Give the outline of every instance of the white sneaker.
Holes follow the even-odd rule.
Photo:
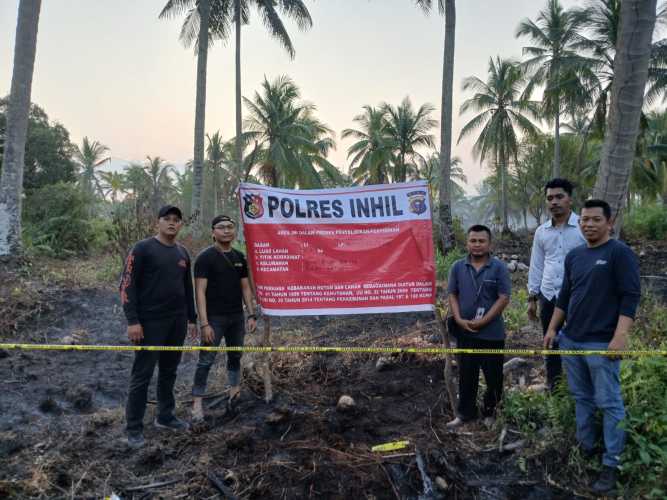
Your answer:
[[[460,417],[456,417],[456,418],[446,424],[446,428],[450,429],[454,429],[459,427],[463,425],[465,423],[464,422]]]

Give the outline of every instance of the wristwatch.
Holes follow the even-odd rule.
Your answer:
[[[256,314],[252,313],[254,314],[249,314],[247,317],[247,319],[251,319],[251,318],[256,320],[257,318]]]

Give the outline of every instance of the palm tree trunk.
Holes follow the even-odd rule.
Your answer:
[[[236,83],[236,128],[235,151],[235,158],[238,164],[238,168],[241,168],[243,155],[241,143],[242,127],[241,88],[241,1],[243,0],[235,0],[235,18],[236,36],[235,59]]]
[[[406,180],[406,172],[405,155],[403,152],[400,157],[400,160],[399,177],[396,182],[405,182]]]
[[[508,218],[508,198],[506,176],[507,178],[507,161],[504,149],[501,145],[501,152],[500,156],[501,164],[500,166],[502,199],[502,225],[503,223],[502,232],[504,233],[509,231]]]
[[[656,0],[624,0],[621,4],[621,11],[618,43],[614,61],[615,75],[612,83],[610,105],[600,165],[592,197],[604,199],[610,204],[616,224],[615,234],[619,234],[623,204],[629,187],[629,183],[644,96],[644,91],[647,79],[652,37],[656,18]]]
[[[200,0],[198,8],[200,15],[200,29],[198,37],[198,48],[196,94],[195,124],[194,139],[193,174],[192,202],[191,207],[193,219],[196,226],[201,227],[203,165],[204,157],[206,90],[206,84],[210,4],[210,0]]]
[[[220,182],[219,177],[219,166],[213,164],[213,193],[214,201],[213,208],[214,216],[216,216],[220,213],[219,198],[219,186]]]
[[[552,171],[552,177],[556,178],[560,177],[561,173],[560,162],[560,110],[558,110],[555,115],[554,140],[554,157]]]
[[[451,204],[451,157],[452,123],[453,79],[455,43],[455,29],[456,21],[455,0],[445,0],[445,32],[443,66],[441,106],[440,161],[439,201],[440,239],[442,249],[445,254],[455,246]]]
[[[21,230],[21,213],[25,148],[31,97],[31,92],[41,0],[21,0],[19,5],[15,44],[13,73],[8,106],[2,169],[0,180],[0,255],[18,255],[22,249]]]

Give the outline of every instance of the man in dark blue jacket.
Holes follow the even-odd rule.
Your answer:
[[[598,350],[621,351],[627,349],[627,337],[632,326],[640,298],[640,278],[637,258],[628,246],[610,237],[613,224],[610,207],[604,200],[589,200],[584,203],[580,218],[580,225],[587,244],[574,249],[566,255],[562,289],[544,341],[545,348],[550,347],[561,325],[566,321],[558,342],[561,350]],[[569,387],[575,400],[576,410],[577,439],[584,454],[590,457],[594,455],[598,431],[595,424],[595,413],[598,408],[602,411],[605,451],[602,458],[603,468],[601,475],[591,486],[596,493],[611,493],[616,484],[619,459],[625,445],[625,432],[619,425],[625,416],[620,384],[620,358],[612,356],[575,355],[562,357]]]

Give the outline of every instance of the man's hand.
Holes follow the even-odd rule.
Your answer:
[[[208,344],[212,344],[214,340],[214,332],[213,328],[209,325],[205,325],[205,326],[201,328],[201,335],[202,343],[208,345]]]
[[[195,323],[188,323],[188,332],[189,338],[193,341],[197,339],[197,333],[198,335],[197,326]]]
[[[249,317],[247,321],[248,325],[248,329],[250,333],[254,333],[256,330],[257,322],[255,318],[253,317]]]
[[[458,325],[466,331],[473,333],[477,333],[477,330],[473,327],[471,323],[474,323],[470,320],[466,320],[459,318],[455,320]]]
[[[622,351],[626,350],[627,346],[627,342],[625,337],[621,336],[615,335],[612,339],[608,345],[608,351]],[[609,360],[615,360],[622,359],[622,356],[609,356]]]
[[[538,301],[529,299],[528,304],[527,314],[529,319],[532,321],[538,321],[537,308],[537,302]]]
[[[481,329],[488,324],[484,319],[485,318],[481,318],[477,319],[468,321],[469,326],[473,331],[477,332]]]
[[[143,327],[139,323],[134,325],[128,325],[127,332],[128,338],[133,344],[137,345],[143,340],[144,336],[143,331]]]
[[[556,330],[550,329],[549,329],[546,334],[543,341],[543,345],[544,349],[551,349],[553,345],[553,343],[557,335],[557,334]]]

